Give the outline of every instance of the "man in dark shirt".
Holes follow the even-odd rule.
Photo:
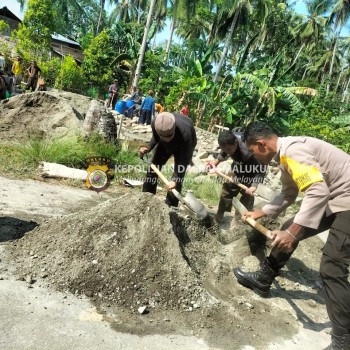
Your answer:
[[[174,170],[171,183],[168,187],[168,191],[166,203],[171,206],[178,206],[178,199],[170,191],[175,188],[179,192],[181,192],[184,178],[187,167],[191,161],[193,152],[197,142],[196,133],[190,118],[185,118],[177,113],[162,112],[153,120],[151,124],[153,136],[147,147],[141,147],[139,153],[141,157],[155,148],[155,151],[152,159],[152,163],[161,169],[172,155],[174,156]],[[143,186],[143,192],[156,193],[157,181],[158,176],[149,167],[147,173]]]
[[[112,103],[112,110],[115,110],[115,106],[119,96],[119,88],[118,81],[119,80],[115,79],[112,85],[111,84],[108,91],[109,95],[107,104],[107,108],[109,108]]]
[[[214,219],[219,223],[223,221],[224,216],[224,212],[230,212],[232,208],[232,199],[240,193],[241,193],[241,197],[240,201],[248,210],[252,210],[254,203],[254,198],[253,193],[256,191],[258,184],[262,182],[267,169],[266,166],[259,162],[251,152],[250,153],[241,138],[243,133],[231,131],[224,131],[219,135],[218,142],[222,151],[214,162],[208,164],[209,167],[214,168],[222,161],[224,161],[229,155],[233,159],[233,163],[231,167],[231,171],[233,176],[233,180],[243,184],[249,188],[245,191],[234,184],[229,182],[224,182],[223,184],[222,191],[217,213]]]

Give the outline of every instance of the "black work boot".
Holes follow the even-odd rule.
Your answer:
[[[278,271],[276,271],[270,267],[267,258],[261,264],[260,270],[253,272],[245,272],[238,268],[234,269],[233,271],[236,277],[238,282],[242,285],[255,291],[260,296],[265,298],[268,296],[271,285],[275,278],[278,274]]]

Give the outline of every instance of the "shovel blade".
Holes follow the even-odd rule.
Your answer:
[[[184,196],[184,200],[187,206],[196,214],[197,218],[202,219],[206,218],[208,214],[206,209],[202,203],[190,192],[187,192],[185,198]]]

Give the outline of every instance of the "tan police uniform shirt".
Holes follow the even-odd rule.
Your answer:
[[[295,201],[299,191],[303,191],[305,195],[299,211],[295,217],[294,222],[302,226],[313,228],[317,228],[325,211],[327,215],[338,212],[350,210],[350,156],[336,147],[326,142],[310,137],[286,137],[277,139],[278,152],[274,159],[280,164],[281,172],[282,192],[261,209],[268,215],[276,216]]]

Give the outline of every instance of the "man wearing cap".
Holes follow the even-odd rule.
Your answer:
[[[107,104],[107,108],[109,108],[112,103],[112,110],[116,109],[115,108],[115,106],[119,96],[119,89],[118,80],[116,79],[114,79],[114,81],[112,85],[111,84],[108,91],[109,95]]]
[[[197,142],[196,133],[190,118],[183,118],[179,113],[162,112],[151,122],[153,136],[147,147],[141,147],[139,153],[141,157],[155,148],[155,151],[152,159],[152,163],[161,169],[172,155],[174,156],[174,170],[171,183],[168,187],[168,191],[166,203],[171,206],[178,206],[178,199],[170,191],[175,188],[179,192],[181,192],[183,181],[187,167],[191,161],[193,152]],[[157,175],[149,168],[144,182],[142,191],[155,194],[157,185]]]

